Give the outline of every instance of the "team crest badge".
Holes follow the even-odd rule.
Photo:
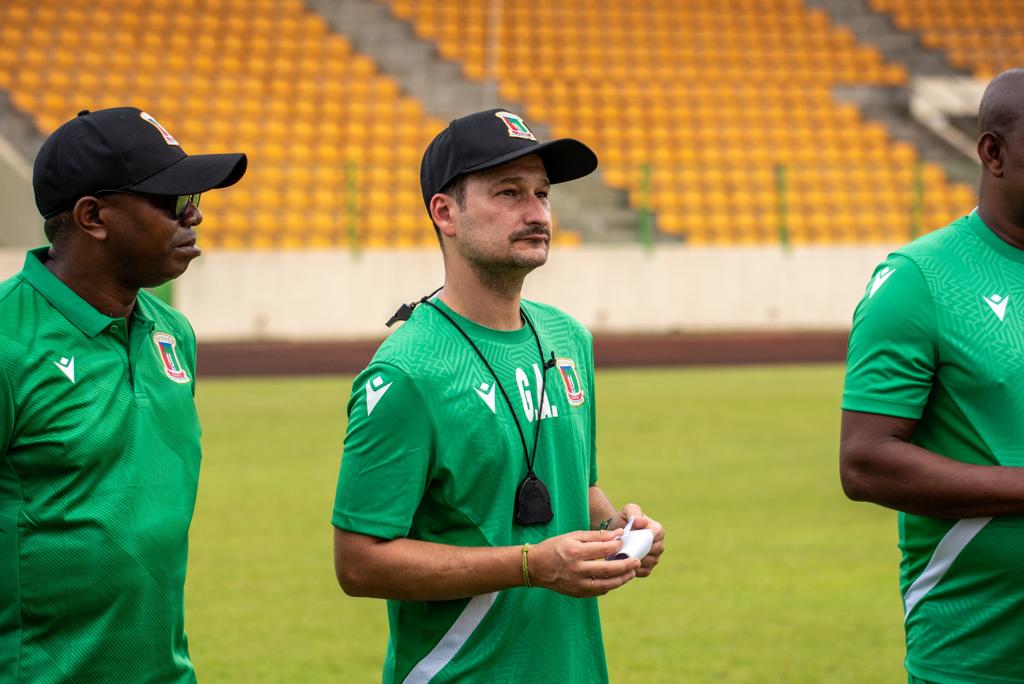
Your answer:
[[[172,380],[178,383],[186,383],[190,381],[190,377],[180,362],[176,350],[176,340],[172,335],[161,332],[153,334],[153,340],[163,364],[165,374]]]
[[[495,112],[495,116],[503,121],[507,127],[509,136],[512,137],[536,141],[536,138],[526,125],[521,117],[515,114],[505,111]]]
[[[579,406],[583,404],[585,400],[584,390],[578,374],[573,360],[563,358],[557,360],[556,364],[565,386],[567,399],[571,406]]]
[[[146,112],[140,112],[139,116],[148,123],[155,127],[168,145],[177,146],[181,147],[177,140],[171,135],[169,131],[165,128],[152,116]]]

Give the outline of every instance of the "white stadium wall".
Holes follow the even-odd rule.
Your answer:
[[[650,333],[731,331],[846,330],[874,267],[893,247],[875,245],[858,247],[756,248],[689,248],[682,246],[657,246],[651,253],[638,246],[601,246],[553,249],[548,264],[527,279],[526,296],[561,307],[597,333]],[[438,250],[368,251],[356,256],[346,251],[292,252],[215,252],[201,257],[174,285],[174,304],[189,316],[201,341],[338,340],[381,338],[387,333],[384,323],[402,301],[415,300],[442,284],[441,258]],[[0,278],[18,272],[25,256],[21,250],[0,250]]]
[[[42,221],[35,204],[31,184],[32,168],[5,138],[0,135],[0,204],[3,208],[4,224],[0,231],[0,249],[38,243],[44,239]]]

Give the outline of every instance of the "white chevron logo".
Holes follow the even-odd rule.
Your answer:
[[[870,286],[868,297],[870,299],[887,280],[893,274],[895,269],[887,266],[878,272],[875,277]]]
[[[365,385],[366,395],[367,416],[369,416],[384,395],[393,383],[389,382],[383,385],[383,380],[381,376],[377,376]]]
[[[74,357],[69,358],[63,357],[59,361],[55,361],[54,363],[72,383],[75,383],[75,361]]]
[[[495,393],[495,385],[489,385],[485,382],[481,383],[479,388],[474,388],[479,397],[484,401],[493,413],[496,414]]]
[[[1005,316],[1009,295],[1004,297],[998,294],[994,294],[990,297],[983,296],[984,301],[988,304],[1000,321],[1003,321]]]

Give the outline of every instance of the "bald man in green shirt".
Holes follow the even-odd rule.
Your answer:
[[[175,138],[149,114],[130,107],[82,113],[56,130],[41,146],[34,166],[33,187],[50,246],[28,252],[22,273],[0,284],[0,681],[13,683],[74,682],[195,682],[184,630],[183,595],[188,539],[200,466],[200,429],[194,403],[196,337],[184,316],[143,290],[179,276],[200,252],[196,245],[199,193],[238,182],[246,170],[245,154],[186,155]]]
[[[970,214],[897,250],[876,268],[853,318],[843,402],[840,466],[843,486],[848,496],[899,510],[900,577],[907,651],[905,662],[910,684],[1024,684],[1024,551],[1024,453],[1024,191],[1024,69],[1014,69],[993,79],[981,100],[977,149],[981,165],[979,204]]]

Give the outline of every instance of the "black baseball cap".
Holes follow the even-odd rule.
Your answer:
[[[597,169],[598,161],[596,155],[586,144],[568,137],[540,144],[520,116],[501,109],[490,109],[453,120],[448,127],[437,135],[426,149],[421,164],[420,177],[422,194],[429,213],[430,199],[458,176],[487,169],[530,154],[537,154],[541,157],[550,182],[554,184],[573,180],[587,175]]]
[[[244,175],[247,165],[247,157],[243,153],[187,155],[173,136],[149,114],[133,107],[120,107],[95,111],[83,110],[73,119],[61,125],[42,144],[34,162],[33,185],[37,207],[45,219],[73,207],[82,196],[124,191],[163,195],[187,195],[232,185]]]

